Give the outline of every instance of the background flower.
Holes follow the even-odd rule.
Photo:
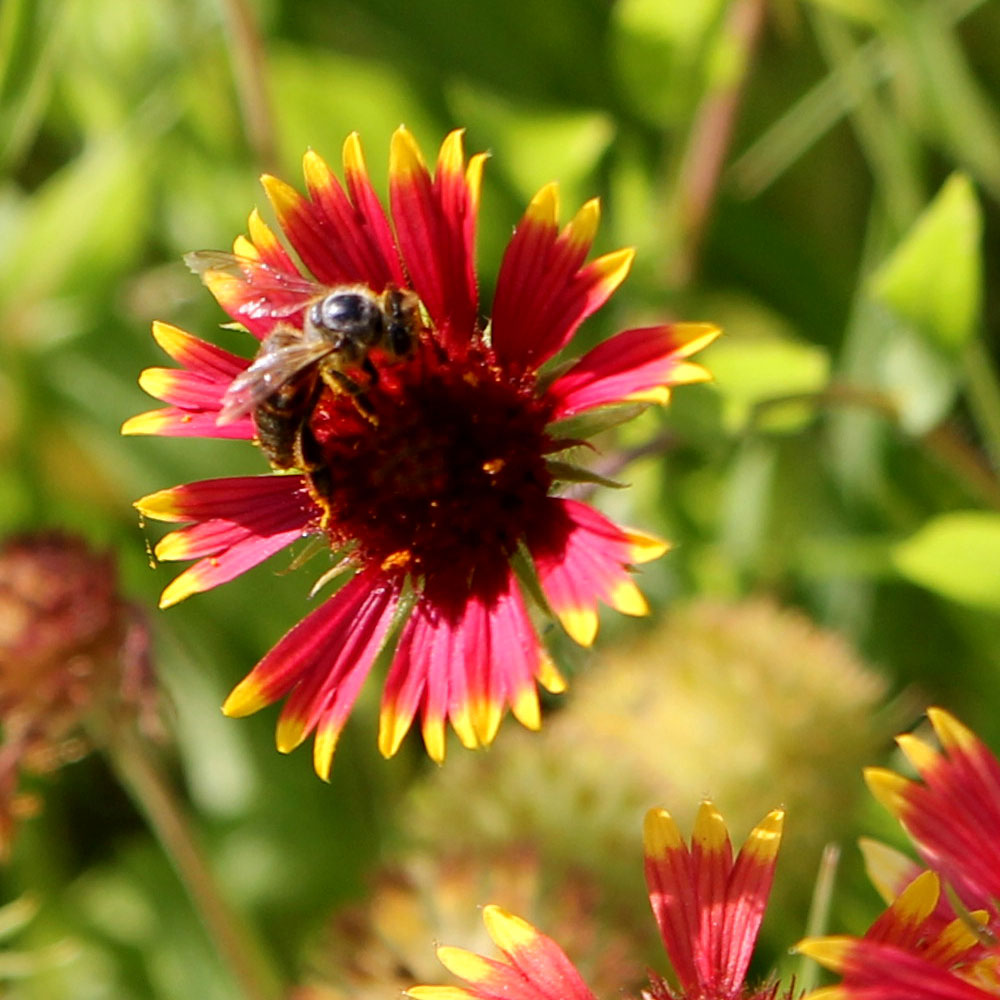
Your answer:
[[[0,855],[7,856],[20,818],[34,814],[41,805],[38,796],[22,787],[23,777],[49,774],[85,756],[116,725],[134,725],[153,738],[161,734],[155,685],[149,661],[149,628],[141,612],[118,593],[114,560],[109,553],[93,552],[81,538],[53,532],[9,538],[0,548],[0,718],[4,724],[0,752]]]
[[[930,870],[920,873],[907,884],[862,938],[836,937],[807,939],[796,947],[844,977],[841,983],[816,994],[832,997],[988,997],[997,995],[996,967],[1000,956],[996,943],[998,858],[994,823],[1000,809],[1000,761],[972,731],[939,707],[927,710],[941,749],[910,733],[898,737],[898,743],[919,774],[917,781],[884,768],[869,768],[865,776],[874,795],[900,820]]]
[[[683,839],[671,815],[661,808],[648,811],[644,825],[645,871],[650,903],[678,984],[676,988],[653,972],[648,993],[651,997],[721,1000],[744,997],[775,997],[777,984],[766,985],[758,991],[747,985],[747,971],[771,887],[784,815],[777,809],[756,826],[735,858],[724,822],[715,807],[707,801],[700,806],[689,846]],[[526,1000],[553,1000],[565,996],[586,1000],[594,996],[562,948],[530,923],[491,903],[482,911],[488,933],[503,955],[498,961],[451,945],[438,947],[438,957],[449,971],[465,982],[464,986],[415,986],[405,992],[415,1000],[491,1000],[511,996]]]
[[[631,914],[630,925],[647,929],[640,871],[634,860],[641,850],[641,818],[656,795],[678,800],[677,823],[693,825],[700,793],[732,803],[726,810],[733,830],[750,830],[768,794],[782,801],[791,816],[774,910],[765,932],[768,945],[778,957],[803,926],[824,845],[851,830],[866,799],[857,774],[888,740],[902,713],[885,703],[885,681],[837,636],[816,627],[798,613],[761,599],[735,603],[700,601],[676,606],[643,636],[612,650],[598,649],[565,703],[537,736],[513,732],[484,758],[454,759],[447,768],[429,774],[413,788],[406,808],[411,836],[427,850],[441,841],[473,852],[520,844],[538,845],[548,872],[582,869],[598,873],[604,899]],[[642,942],[647,962],[653,962],[660,946],[651,935]],[[848,747],[839,736],[847,728],[855,737]],[[475,794],[485,781],[491,792],[487,798]]]

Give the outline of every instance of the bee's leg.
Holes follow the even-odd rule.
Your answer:
[[[367,420],[373,424],[378,424],[374,409],[365,394],[366,389],[372,385],[365,387],[351,377],[340,371],[331,371],[324,374],[325,378],[340,391],[350,396],[358,412]],[[371,360],[366,358],[362,367],[366,372]],[[373,372],[377,379],[377,370],[371,366]]]
[[[379,382],[379,375],[378,370],[372,362],[370,357],[366,356],[363,361],[361,367],[369,379],[368,388],[373,388]]]
[[[307,473],[307,480],[314,497],[318,498],[325,509],[323,518],[324,524],[330,512],[325,503],[331,499],[333,492],[333,486],[332,477],[328,466],[319,466]]]
[[[324,377],[335,391],[345,393],[353,397],[359,395],[363,390],[362,386],[355,380],[343,372],[334,370],[323,373]]]
[[[314,472],[323,466],[323,457],[322,452],[306,420],[301,426],[295,442],[294,448],[297,467],[307,472]]]
[[[362,392],[352,396],[352,400],[359,413],[369,422],[374,425],[378,425],[378,419],[375,410],[367,396]]]

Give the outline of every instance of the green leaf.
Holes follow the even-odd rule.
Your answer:
[[[955,366],[929,345],[912,326],[901,324],[893,316],[883,313],[882,322],[877,319],[879,342],[879,361],[876,375],[878,384],[883,387],[897,408],[900,425],[911,434],[924,434],[945,418],[953,406],[958,389],[958,376]]]
[[[825,8],[850,20],[871,26],[882,24],[886,18],[886,5],[884,0],[810,0],[814,5]]]
[[[86,294],[99,282],[129,262],[145,234],[148,187],[145,150],[131,137],[111,135],[93,143],[22,202],[22,211],[6,236],[6,245],[0,255],[3,265],[0,275],[0,306],[15,304],[22,310],[34,301],[80,289]]]
[[[370,59],[299,45],[275,43],[268,52],[274,108],[281,111],[276,117],[282,160],[297,167],[306,148],[314,147],[339,174],[343,141],[353,130],[360,130],[368,166],[377,190],[385,190],[390,136],[400,124],[405,124],[421,145],[425,156],[433,163],[443,134],[439,125],[429,116],[411,80],[393,66]]]
[[[570,111],[555,109],[527,109],[504,100],[487,91],[462,83],[454,85],[448,92],[449,102],[455,112],[455,120],[466,123],[474,134],[489,138],[489,144],[503,152],[491,169],[507,172],[522,200],[527,201],[545,184],[557,180],[566,202],[564,214],[574,212],[593,187],[593,171],[615,137],[614,125],[609,115],[595,111]]]
[[[723,5],[719,0],[706,0],[700,3],[665,3],[660,0],[623,0],[613,6],[613,22],[614,65],[627,98],[636,112],[655,124],[662,125],[680,122],[701,96],[711,49],[710,38],[713,29],[717,29]]]
[[[1000,514],[983,511],[961,511],[938,516],[930,520],[912,536],[895,546],[892,555],[894,566],[903,577],[954,601],[979,608],[1000,611]]]
[[[628,484],[604,476],[593,470],[588,469],[570,462],[552,459],[547,462],[547,466],[555,481],[563,483],[586,483],[613,489],[621,489],[626,488]]]
[[[757,424],[767,429],[784,431],[798,429],[813,411],[813,405],[793,398],[780,402],[784,397],[796,397],[818,392],[826,386],[829,376],[829,356],[822,347],[774,333],[756,337],[725,337],[711,346],[700,359],[713,375],[715,385],[724,400],[723,420],[732,433],[741,430],[754,415],[754,409],[768,403],[767,409],[757,413]]]
[[[0,5],[0,166],[9,170],[18,164],[33,141],[41,125],[68,34],[64,11],[56,11],[56,4],[42,0],[9,0]]]
[[[934,346],[954,356],[975,333],[980,312],[982,291],[980,244],[982,228],[981,214],[971,181],[964,174],[956,173],[951,176],[890,256],[872,276],[871,292],[902,319],[913,326]]]

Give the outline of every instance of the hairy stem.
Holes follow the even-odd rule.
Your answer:
[[[267,964],[249,929],[224,898],[208,865],[183,807],[159,765],[151,756],[146,741],[139,737],[127,721],[110,726],[111,736],[106,742],[106,752],[119,779],[145,817],[184,885],[222,961],[228,968],[246,1000],[272,1000],[279,995],[277,977]]]
[[[682,243],[680,251],[671,263],[671,282],[677,285],[687,284],[696,271],[705,231],[718,190],[720,177],[730,146],[754,52],[761,36],[765,10],[765,0],[735,0],[727,14],[721,44],[732,47],[736,65],[724,84],[708,91],[697,110],[680,170],[678,185],[677,211]]]
[[[264,48],[250,4],[245,0],[222,0],[230,36],[230,44],[234,78],[247,137],[258,165],[262,171],[275,172],[278,166],[277,146],[273,116],[267,86],[267,75]]]

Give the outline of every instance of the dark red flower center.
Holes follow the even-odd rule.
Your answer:
[[[310,475],[317,500],[327,513],[323,527],[335,549],[354,542],[361,563],[396,567],[417,577],[454,572],[469,574],[482,562],[510,556],[552,483],[544,458],[551,445],[545,430],[549,408],[537,391],[534,376],[510,376],[499,368],[486,348],[478,344],[460,359],[446,357],[431,342],[422,342],[414,360],[381,366],[379,379],[357,402],[345,393],[324,391],[309,424],[323,460]]]

